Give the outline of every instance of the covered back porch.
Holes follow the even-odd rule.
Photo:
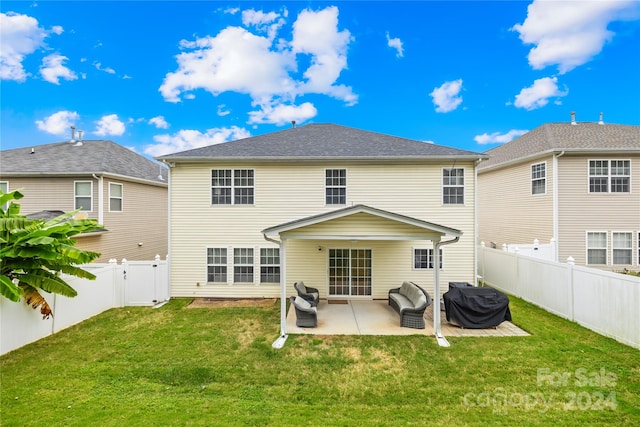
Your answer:
[[[335,294],[340,277],[335,277],[332,272],[332,258],[312,258],[307,251],[304,255],[298,251],[288,251],[295,246],[301,246],[296,242],[309,242],[306,247],[315,242],[331,242],[332,246],[338,247],[356,243],[368,242],[378,245],[379,250],[383,250],[386,241],[390,245],[408,241],[430,242],[432,246],[432,264],[436,266],[440,265],[440,251],[442,246],[458,242],[462,234],[459,230],[404,215],[362,205],[357,205],[311,216],[265,229],[262,233],[266,240],[278,244],[280,249],[281,335],[272,346],[280,349],[286,340],[288,332],[292,330],[287,321],[287,303],[289,295],[295,295],[292,285],[296,281],[305,281],[305,270],[314,268],[316,272],[320,271],[320,265],[326,265],[326,289],[320,290],[326,307],[319,306],[319,317],[324,308],[326,320],[333,317],[340,319],[338,307],[334,313],[328,308],[342,306],[343,310],[352,309],[351,318],[358,324],[353,309],[360,302],[369,303],[372,308],[377,300],[386,299],[388,290],[401,284],[406,279],[406,275],[414,273],[412,264],[406,264],[393,279],[375,285],[370,272],[363,277],[359,276],[355,287],[357,293],[348,292],[341,298]],[[432,304],[427,310],[432,312],[432,335],[435,335],[440,345],[449,346],[440,329],[441,321],[440,304]],[[432,297],[435,301],[439,301],[440,289],[439,268],[433,268],[433,282]],[[382,330],[392,323],[384,321],[385,310],[369,318],[379,321],[378,327]],[[389,261],[397,264],[400,257],[406,257],[407,253],[403,252],[390,257]],[[328,304],[327,297],[331,300],[342,299],[349,302],[346,304]],[[295,277],[287,278],[288,271],[295,271]],[[324,246],[317,245],[318,252],[323,252]],[[363,317],[372,310],[359,312]],[[349,288],[354,284],[349,276]],[[376,328],[375,323],[369,322],[371,328]],[[313,286],[318,284],[305,282],[305,284]],[[415,333],[415,329],[408,332]]]

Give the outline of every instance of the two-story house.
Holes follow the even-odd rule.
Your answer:
[[[476,282],[476,163],[486,155],[453,148],[330,124],[310,124],[272,133],[157,157],[170,168],[170,267],[171,293],[173,297],[257,298],[296,294],[292,285],[297,281],[319,288],[322,299],[387,299],[388,290],[407,280],[421,284],[433,297],[436,280]]]
[[[576,122],[573,113],[571,122],[545,124],[508,143],[487,151],[491,158],[480,163],[478,170],[479,240],[493,245],[532,243],[536,238],[542,243],[555,239],[558,261],[566,261],[571,255],[577,264],[597,268],[619,271],[626,268],[638,271],[640,263],[640,127],[599,122]]]
[[[0,151],[0,191],[20,190],[25,196],[20,201],[22,214],[38,218],[50,218],[61,213],[81,209],[80,215],[96,219],[103,227],[95,232],[76,235],[77,247],[102,253],[96,262],[106,262],[110,259],[151,260],[157,255],[166,256],[168,249],[167,233],[168,227],[168,173],[166,167],[112,141],[104,140],[74,140],[69,141]]]

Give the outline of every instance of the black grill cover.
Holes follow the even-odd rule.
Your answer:
[[[509,308],[509,300],[506,295],[494,289],[487,287],[468,287],[450,286],[449,290],[443,296],[447,321],[462,327],[472,329],[478,329],[496,327],[504,321],[511,321],[512,320]]]

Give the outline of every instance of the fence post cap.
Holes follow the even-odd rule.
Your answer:
[[[483,241],[481,241],[480,245],[482,246],[480,247],[485,247],[485,242]]]
[[[575,264],[575,259],[571,256],[570,255],[567,259],[567,263],[573,265]]]

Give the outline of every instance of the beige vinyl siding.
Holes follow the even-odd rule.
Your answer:
[[[108,231],[96,239],[97,251],[104,254],[100,257],[100,262],[106,262],[110,258],[133,260],[152,260],[157,254],[163,259],[168,255],[168,195],[167,188],[120,180],[104,178],[103,193],[103,225]],[[110,182],[123,185],[123,212],[109,212],[109,186]],[[79,238],[79,245],[84,243]],[[142,246],[137,245],[142,242]]]
[[[559,260],[564,261],[571,255],[579,265],[586,265],[586,231],[607,231],[607,253],[608,264],[607,269],[621,270],[623,266],[611,266],[612,232],[633,232],[633,267],[638,268],[638,231],[640,231],[640,156],[618,155],[600,155],[574,156],[566,154],[559,159],[559,171],[561,178],[559,182]],[[589,193],[588,161],[601,159],[631,159],[631,193]]]
[[[96,235],[76,237],[78,248],[102,253],[96,262],[106,262],[110,259],[114,258],[120,261],[124,258],[131,260],[152,260],[157,253],[164,259],[168,252],[168,215],[167,211],[168,201],[168,187],[149,185],[115,179],[103,178],[103,225],[109,231]],[[19,189],[25,196],[20,201],[22,214],[28,214],[46,210],[59,210],[65,212],[73,211],[75,207],[74,194],[74,181],[93,181],[92,211],[87,213],[88,218],[99,219],[99,187],[98,180],[87,176],[77,177],[53,178],[49,177],[37,178],[11,178],[11,189]],[[123,212],[109,212],[109,182],[123,184]],[[141,242],[142,246],[137,245]]]
[[[551,156],[507,167],[478,173],[478,212],[479,240],[484,242],[487,246],[493,243],[500,247],[504,244],[530,244],[536,239],[544,243],[548,242],[553,236],[553,160]],[[532,194],[531,165],[546,162],[546,194]]]
[[[38,178],[11,178],[11,186],[12,190],[19,190],[24,196],[19,202],[21,205],[21,213],[26,215],[44,210],[59,210],[64,212],[68,212],[75,209],[74,189],[74,182],[79,181],[92,181],[92,211],[87,214],[91,218],[97,218],[98,189],[97,180],[83,176],[63,178],[54,178],[50,177]]]
[[[259,269],[259,247],[276,247],[262,237],[261,231],[266,228],[342,208],[335,205],[325,206],[325,169],[347,169],[347,206],[362,204],[461,230],[464,234],[458,243],[446,248],[446,268],[441,281],[474,281],[475,275],[473,164],[456,164],[465,169],[465,205],[442,205],[442,168],[450,165],[434,164],[405,164],[399,165],[326,163],[320,164],[255,164],[177,165],[171,169],[171,272],[172,296],[231,297],[279,296],[279,286],[273,285],[243,285],[206,283],[206,247],[254,247],[255,271]],[[293,281],[302,280],[323,289],[327,290],[326,251],[318,253],[317,246],[341,248],[357,247],[373,249],[374,298],[385,298],[389,287],[412,278],[428,287],[433,287],[433,271],[416,271],[412,269],[412,247],[417,244],[430,245],[430,242],[412,241],[335,241],[327,242],[291,240],[287,242],[287,293],[291,295]],[[253,169],[255,173],[255,205],[211,205],[211,169]],[[353,224],[352,231],[358,232],[357,225]]]

